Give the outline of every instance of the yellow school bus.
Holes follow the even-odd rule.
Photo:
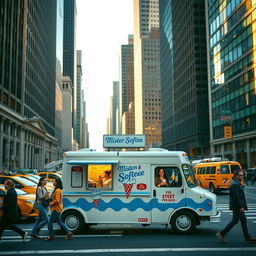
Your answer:
[[[220,191],[221,190],[228,190],[232,180],[234,171],[239,170],[241,170],[241,166],[239,162],[231,161],[221,161],[217,162],[209,162],[196,164],[194,167],[194,172],[197,180],[200,186],[204,188],[208,189],[212,192]]]

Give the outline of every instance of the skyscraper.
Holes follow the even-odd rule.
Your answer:
[[[122,126],[129,127],[130,127],[135,124],[133,119],[132,121],[132,115],[130,112],[129,117],[130,118],[125,118],[123,119],[122,117],[125,113],[129,111],[129,106],[132,102],[134,105],[134,67],[133,46],[133,35],[129,35],[128,38],[128,44],[126,45],[122,45],[121,47],[120,62],[120,92],[119,90],[120,96],[119,95],[120,121],[121,122],[120,129],[120,134],[122,129],[123,132]],[[126,122],[130,122],[130,124],[126,123],[124,124],[122,120]],[[134,116],[134,109],[133,111],[133,118]],[[133,130],[134,132],[135,126]]]
[[[77,83],[76,74],[77,76],[76,67],[76,62],[77,64],[76,57],[76,19],[77,15],[76,2],[75,0],[64,0],[64,27],[63,50],[63,75],[65,76],[69,76],[71,80],[72,84],[71,86],[72,92],[72,99],[73,97],[72,104],[72,114],[73,112],[72,119],[72,126],[75,131],[76,123],[76,107],[77,105],[76,101],[77,93],[77,88],[76,81]],[[75,136],[75,132],[74,130],[74,134]]]
[[[162,119],[163,139],[162,143],[163,147],[172,150],[182,150],[196,157],[209,155],[209,125],[208,102],[207,69],[205,14],[204,0],[186,0],[182,1],[176,0],[170,1],[164,0],[160,2],[161,55],[161,75],[162,97]]]
[[[255,23],[256,5],[256,1],[246,0],[248,1],[237,0],[217,1],[209,0],[205,2],[207,7],[208,55],[209,84],[210,118],[211,154],[217,156],[225,157],[231,160],[238,160],[244,168],[249,167],[256,164],[256,102],[255,79],[255,69],[254,64],[256,59],[255,48],[255,31],[256,27]],[[232,134],[224,134],[226,127],[232,127]]]
[[[135,130],[136,134],[146,134],[146,147],[153,146],[160,146],[162,141],[161,116],[161,99],[160,76],[160,48],[159,43],[160,39],[159,28],[159,11],[158,0],[134,0],[134,75],[135,107]]]
[[[76,139],[77,143],[81,146],[80,144],[81,140],[81,114],[83,101],[82,98],[82,87],[81,89],[82,83],[82,52],[81,50],[77,50],[77,95],[76,100],[77,98],[76,115]]]
[[[110,134],[118,134],[119,118],[119,107],[118,109],[119,103],[119,81],[113,81],[113,95],[110,100],[111,101],[110,112],[110,120],[109,118],[110,124]]]
[[[29,1],[25,0],[15,1],[4,0],[0,2],[0,18],[1,22],[0,29],[0,107],[0,168],[43,168],[45,162],[55,159],[56,155],[55,124],[55,105],[56,55],[56,1],[47,0],[45,1]]]

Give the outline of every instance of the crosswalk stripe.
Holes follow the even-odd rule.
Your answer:
[[[104,235],[74,235],[74,237],[79,238],[89,238],[87,237],[93,238],[104,237],[102,238],[109,237],[120,237],[124,235],[120,234],[106,234]],[[6,241],[10,240],[13,241],[16,239],[17,241],[21,241],[21,237],[19,236],[2,236],[2,241]],[[64,235],[55,235],[55,237],[62,238],[67,237]],[[44,236],[40,236],[40,238],[45,238],[49,236],[45,235]],[[32,240],[30,238],[26,238],[28,239],[26,241]]]
[[[238,251],[236,252],[252,251],[256,251],[256,247],[216,247],[206,248],[200,247],[202,248],[119,248],[113,249],[115,248],[103,249],[105,248],[99,249],[66,249],[38,250],[27,250],[6,251],[0,252],[0,255],[22,255],[27,254],[25,255],[36,254],[71,254],[91,254],[98,253],[96,254],[102,253],[100,254],[113,253],[117,254],[126,253],[141,253],[150,252],[148,253],[157,252],[187,252],[185,253],[192,252],[217,252],[215,251],[223,252]]]

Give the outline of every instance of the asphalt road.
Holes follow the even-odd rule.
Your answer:
[[[198,255],[198,254],[210,256],[215,255],[222,255],[243,256],[256,255],[256,242],[248,244],[244,242],[240,224],[234,227],[226,237],[227,243],[222,245],[216,238],[215,233],[220,230],[228,223],[232,216],[228,208],[228,192],[217,193],[217,198],[218,207],[222,212],[222,217],[221,222],[216,224],[205,222],[198,226],[195,232],[189,235],[179,235],[172,233],[169,226],[166,230],[164,226],[153,226],[145,227],[124,225],[126,226],[113,226],[101,225],[93,226],[82,234],[76,236],[70,240],[66,241],[63,234],[56,225],[55,235],[55,241],[47,242],[43,240],[48,234],[46,226],[42,231],[40,235],[42,239],[38,240],[28,238],[26,243],[21,242],[21,238],[11,231],[4,232],[0,246],[0,255],[29,255],[38,254],[57,255],[61,254],[70,255],[99,255],[103,256],[114,255],[129,256],[142,255],[140,256],[151,255],[163,256],[170,255]],[[256,186],[253,187],[249,186],[245,188],[249,209],[247,213],[248,223],[249,230],[252,236],[256,236]],[[18,224],[19,226],[30,233],[33,225],[33,221],[24,221]]]

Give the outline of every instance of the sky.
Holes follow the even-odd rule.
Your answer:
[[[128,35],[133,33],[133,0],[76,0],[77,8],[77,50],[82,50],[82,88],[85,92],[86,110],[86,115],[90,136],[90,148],[94,148],[101,151],[103,147],[103,134],[106,134],[106,125],[110,110],[110,97],[113,91],[113,81],[119,81],[119,57],[122,44],[128,44]]]

